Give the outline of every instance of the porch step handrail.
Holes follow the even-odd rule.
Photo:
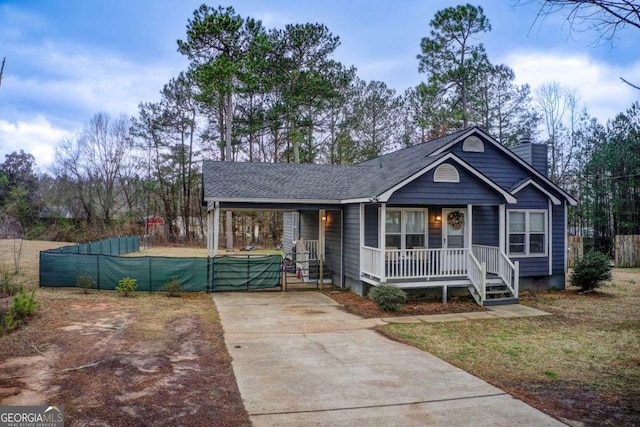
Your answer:
[[[512,262],[509,258],[504,251],[500,251],[500,263],[501,269],[500,277],[505,283],[508,289],[511,291],[514,298],[518,298],[519,288],[519,261]]]
[[[519,263],[511,261],[504,251],[497,247],[482,245],[473,245],[472,250],[473,254],[480,262],[484,262],[488,273],[496,274],[505,284],[512,294],[514,298],[518,298],[519,276]]]
[[[468,251],[468,276],[471,283],[475,289],[479,299],[477,302],[481,307],[486,299],[486,276],[487,268],[485,263],[480,261],[474,256],[473,251]]]
[[[313,240],[299,239],[296,244],[296,251],[302,253],[308,253],[310,259],[319,259],[319,240]]]

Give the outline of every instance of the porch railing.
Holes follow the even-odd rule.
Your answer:
[[[475,257],[473,252],[469,250],[468,255],[469,260],[468,267],[468,276],[470,281],[474,287],[479,297],[477,301],[479,305],[483,305],[486,298],[486,276],[487,268],[485,263],[480,261]]]
[[[474,255],[480,263],[485,263],[487,272],[498,275],[501,278],[512,293],[514,298],[518,298],[519,278],[519,263],[511,261],[505,253],[496,247],[480,245],[473,245],[472,250]]]
[[[399,249],[384,249],[384,266],[381,261],[380,249],[364,246],[361,251],[362,263],[362,272],[372,277],[391,279],[413,279],[458,277],[467,275],[467,259],[469,250],[464,248],[456,249],[428,249],[424,248],[403,250]]]
[[[380,249],[366,246],[361,248],[362,273],[366,274],[370,276],[379,278],[381,277],[380,258]]]
[[[319,254],[319,240],[309,240],[299,239],[296,244],[296,252],[301,253],[305,253],[309,254],[309,259],[317,259]]]

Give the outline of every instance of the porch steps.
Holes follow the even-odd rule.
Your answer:
[[[501,279],[495,278],[487,279],[486,288],[486,298],[483,305],[486,306],[494,306],[501,305],[518,304],[518,298],[515,298],[511,292]],[[475,300],[480,304],[480,297],[473,286],[469,286],[469,291]]]

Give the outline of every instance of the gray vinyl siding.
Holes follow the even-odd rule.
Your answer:
[[[566,255],[566,241],[564,222],[564,205],[553,205],[552,208],[553,212],[552,217],[552,245],[553,251],[552,270],[554,274],[564,273],[565,264],[564,259]]]
[[[344,218],[343,216],[344,228],[343,247],[344,253],[343,258],[344,272],[344,276],[353,280],[360,281],[360,227],[359,223],[360,219],[359,204],[347,204],[344,209]]]
[[[460,143],[451,148],[451,152],[458,156],[495,182],[503,188],[508,189],[512,188],[514,184],[530,176],[530,173],[525,170],[514,160],[506,156],[490,143],[484,143],[485,150],[483,153],[463,152]]]
[[[379,248],[378,243],[379,215],[379,207],[376,203],[375,205],[365,205],[365,240],[364,245],[370,247]]]
[[[515,195],[518,201],[517,204],[508,204],[506,209],[548,209],[548,199],[546,195],[534,187],[530,185],[520,191]]]
[[[499,210],[498,206],[474,206],[472,214],[472,243],[478,245],[499,246]]]
[[[496,204],[503,203],[504,199],[497,191],[481,181],[478,178],[453,161],[451,164],[457,169],[460,177],[460,182],[456,183],[437,182],[433,182],[433,178],[435,169],[428,172],[395,192],[390,198],[388,204],[415,204],[419,205],[430,204],[467,204],[471,203],[476,204]]]
[[[442,218],[440,222],[436,220],[436,216],[442,215],[442,209],[439,207],[428,207],[428,247],[433,249],[437,249],[442,247]]]
[[[534,178],[531,172],[526,170],[515,160],[507,156],[492,144],[484,142],[485,152],[481,153],[467,152],[463,152],[461,143],[455,144],[450,151],[465,161],[506,190],[514,189],[515,185],[528,178],[533,178],[537,183],[560,199],[563,199],[562,195],[550,187],[545,183]],[[515,195],[518,199],[520,193]]]
[[[332,274],[333,283],[342,287],[342,252],[341,248],[342,244],[342,240],[341,236],[342,230],[342,212],[339,210],[331,210],[326,212],[325,243],[325,260],[327,268],[331,270]]]
[[[319,240],[319,211],[300,211],[300,238],[304,240]]]
[[[533,186],[528,186],[516,194],[518,200],[518,204],[511,204],[507,205],[507,210],[514,209],[541,209],[548,210],[548,197]],[[520,277],[535,276],[545,276],[549,275],[549,261],[548,256],[540,257],[524,257],[510,256],[511,259],[520,263]],[[507,237],[507,246],[508,244],[508,234]],[[508,221],[508,217],[505,219]]]
[[[283,226],[282,243],[283,253],[287,254],[292,252],[293,242],[294,239],[293,234],[292,226],[293,220],[293,212],[283,212]]]

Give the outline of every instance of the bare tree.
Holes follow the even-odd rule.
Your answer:
[[[91,119],[82,133],[60,144],[56,150],[56,161],[52,170],[57,176],[67,180],[75,189],[75,194],[80,202],[88,220],[92,222],[99,216],[105,224],[109,223],[124,204],[123,199],[123,183],[132,172],[134,165],[130,162],[133,148],[129,132],[129,120],[124,115],[113,121],[108,114],[98,113]]]
[[[636,0],[514,0],[515,6],[535,3],[540,5],[537,15],[532,27],[536,25],[536,22],[544,20],[547,16],[558,13],[564,13],[571,33],[594,32],[597,36],[596,41],[600,43],[613,44],[616,35],[619,31],[629,27],[640,30],[640,2]],[[636,89],[640,90],[640,86],[632,83],[625,79],[620,77],[623,82]]]
[[[611,42],[618,31],[629,26],[640,30],[640,2],[633,0],[519,0],[515,4],[524,4],[537,3],[541,5],[536,18],[536,21],[552,14],[560,12],[566,14],[566,18],[572,32],[595,31],[599,40]]]
[[[568,106],[567,91],[556,82],[551,82],[545,84],[536,90],[535,97],[535,102],[542,115],[545,128],[548,139],[547,142],[549,146],[550,150],[549,156],[550,160],[550,168],[551,178],[554,182],[558,182],[559,176],[558,168],[559,162],[559,153],[558,142],[560,133],[562,129],[564,117]]]

